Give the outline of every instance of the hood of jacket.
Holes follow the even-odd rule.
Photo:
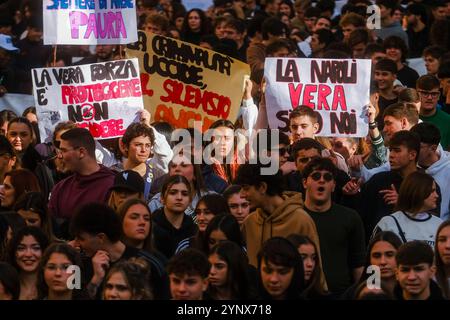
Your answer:
[[[291,191],[283,192],[282,197],[285,201],[270,215],[259,207],[256,211],[256,224],[263,225],[264,223],[279,224],[283,223],[290,214],[296,210],[303,207],[302,193]]]

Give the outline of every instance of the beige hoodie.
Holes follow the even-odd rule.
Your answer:
[[[297,234],[307,236],[314,242],[318,251],[318,255],[320,258],[320,245],[315,223],[309,215],[303,208],[303,202],[301,193],[295,192],[284,192],[282,196],[286,201],[270,215],[260,208],[250,214],[243,223],[242,230],[246,243],[249,263],[257,268],[257,255],[265,241],[273,237],[277,236],[285,238],[291,234]],[[321,282],[326,290],[325,278],[322,272],[322,277]],[[321,267],[321,258],[319,262]]]

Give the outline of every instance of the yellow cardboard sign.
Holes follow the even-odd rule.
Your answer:
[[[237,119],[242,98],[244,78],[250,73],[249,65],[233,58],[189,43],[166,37],[138,31],[138,42],[128,45],[126,51],[127,57],[135,57],[139,59],[139,64],[143,97],[145,108],[152,114],[152,121],[166,121],[178,128],[186,128],[193,127],[195,121],[203,121],[203,132],[215,121],[221,119],[227,119],[233,122]]]

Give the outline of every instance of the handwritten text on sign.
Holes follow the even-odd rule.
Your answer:
[[[193,127],[193,121],[203,121],[203,130],[208,128],[213,122],[219,119],[227,119],[234,122],[237,117],[242,96],[244,76],[249,74],[249,65],[219,53],[177,40],[139,31],[138,36],[139,40],[134,44],[128,45],[127,56],[139,58],[144,99],[146,107],[155,121],[166,121],[178,128],[184,128]]]
[[[72,67],[32,69],[35,101],[38,115],[40,133],[43,140],[51,136],[54,128],[58,122],[70,120],[76,123],[79,127],[88,128],[96,140],[122,136],[129,124],[138,119],[138,111],[143,109],[142,96],[137,59],[130,59]]]
[[[44,0],[43,5],[44,27],[44,44],[77,44],[81,45],[96,44],[125,44],[137,41],[137,29],[135,0]]]
[[[270,128],[278,128],[284,131],[289,131],[289,112],[301,105],[305,105],[317,111],[319,118],[320,128],[317,136],[346,136],[363,137],[367,135],[368,127],[366,114],[369,101],[370,77],[371,67],[370,60],[340,60],[288,58],[267,58],[265,64],[265,76],[267,81],[266,100]]]

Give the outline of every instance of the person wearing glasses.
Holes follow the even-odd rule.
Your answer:
[[[313,221],[303,208],[302,194],[295,192],[284,192],[283,183],[283,177],[281,171],[271,175],[267,175],[261,174],[262,170],[268,167],[261,164],[244,164],[239,167],[237,177],[235,183],[242,186],[241,195],[249,202],[251,206],[257,208],[245,220],[241,228],[247,247],[247,252],[250,264],[255,267],[258,267],[257,255],[266,240],[276,236],[285,237],[293,233],[308,236],[316,245],[319,249],[319,241],[316,227]],[[326,282],[322,273],[320,284],[326,289]],[[321,264],[320,258],[318,263]]]
[[[317,136],[321,130],[323,121],[319,113],[315,111],[311,108],[305,105],[300,105],[289,114],[289,128],[293,144],[303,138],[311,138],[317,141],[324,146],[321,150],[323,156],[332,157],[337,167],[345,172],[349,171],[348,167],[344,158],[342,155],[332,150],[332,145],[330,141],[327,137],[321,137]]]
[[[435,76],[429,75],[424,75],[417,80],[416,87],[417,91],[419,94],[421,103],[420,114],[420,119],[425,122],[431,122],[439,128],[441,135],[441,144],[444,150],[448,150],[450,146],[450,115],[437,108],[438,101],[440,96],[440,81]]]
[[[337,168],[329,158],[315,158],[308,163],[303,171],[303,183],[306,195],[304,205],[304,209],[313,220],[316,226],[319,238],[323,269],[329,289],[332,295],[340,295],[349,287],[361,278],[365,259],[365,235],[362,220],[356,211],[333,202],[332,194],[337,185],[335,179]]]
[[[95,156],[95,141],[91,134],[88,130],[81,128],[73,128],[61,135],[58,156],[64,163],[65,168],[73,174],[59,182],[52,190],[48,207],[51,215],[56,221],[59,232],[57,236],[64,239],[68,239],[68,222],[78,208],[84,204],[92,202],[101,202],[106,203],[109,195],[110,189],[114,185],[115,173],[104,166],[97,163]]]
[[[41,258],[38,276],[38,296],[39,300],[85,300],[89,298],[84,287],[84,280],[80,273],[79,287],[71,287],[67,285],[71,282],[69,278],[76,272],[76,268],[71,269],[71,271],[67,270],[72,266],[82,267],[82,263],[80,253],[75,249],[69,245],[64,243],[54,243],[46,249]]]

